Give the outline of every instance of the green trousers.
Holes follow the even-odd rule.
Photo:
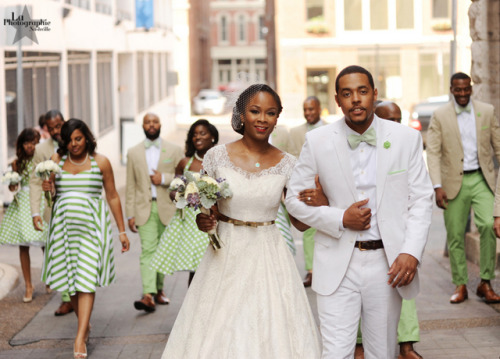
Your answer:
[[[402,303],[400,319],[398,325],[397,334],[398,332],[398,343],[411,342],[420,342],[419,329],[419,325],[416,308],[415,300],[405,300],[403,299]],[[358,331],[357,343],[360,344],[362,343],[362,339],[361,328],[359,324]]]
[[[468,275],[465,248],[465,231],[468,216],[472,207],[474,214],[474,221],[480,234],[480,275],[481,279],[489,280],[494,278],[496,247],[496,237],[493,228],[493,224],[494,220],[493,215],[494,195],[484,179],[482,172],[477,172],[470,174],[464,174],[461,188],[456,198],[448,202],[448,205],[444,213],[445,226],[447,231],[447,242],[449,250],[449,256],[453,282],[456,286],[468,283]]]
[[[141,241],[140,269],[144,294],[155,294],[163,288],[164,275],[151,268],[151,261],[159,243],[160,237],[165,229],[165,225],[162,224],[158,215],[157,203],[154,201],[152,204],[150,216],[146,224],[139,226],[138,229]]]
[[[316,228],[309,228],[309,229],[303,232],[303,245],[304,253],[305,267],[306,271],[311,271],[312,269],[313,264],[314,246],[314,236],[316,232]]]

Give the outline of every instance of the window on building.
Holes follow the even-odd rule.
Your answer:
[[[137,56],[137,98],[138,102],[137,103],[139,112],[143,111],[146,107],[145,100],[145,78],[144,57],[144,53],[138,53]]]
[[[378,99],[384,99],[397,100],[401,99],[403,95],[402,80],[400,70],[400,58],[399,54],[394,54],[380,53],[374,49],[372,53],[363,54],[359,56],[358,60],[360,65],[370,71],[374,79],[375,85],[378,91]]]
[[[396,29],[410,29],[414,28],[414,0],[396,0]]]
[[[101,133],[113,128],[112,83],[112,53],[97,53],[97,88],[98,100],[99,132]]]
[[[88,10],[90,10],[90,0],[65,0],[65,3],[71,5],[82,8]]]
[[[95,0],[95,8],[96,12],[97,12],[110,15],[111,13],[111,0]]]
[[[220,41],[223,42],[227,42],[228,40],[228,20],[226,16],[224,14],[220,19]]]
[[[87,123],[87,125],[91,126],[91,102],[90,79],[90,53],[84,52],[76,52],[70,51],[68,54],[68,76],[69,112],[73,118],[78,118]]]
[[[60,109],[60,92],[59,88],[60,82],[59,77],[60,55],[51,53],[27,52],[23,53],[23,89],[21,97],[18,97],[17,80],[17,65],[16,61],[17,57],[15,52],[5,52],[5,96],[7,120],[7,131],[8,153],[9,157],[15,155],[15,142],[18,135],[21,130],[26,127],[33,127],[38,126],[38,122],[39,116],[51,109]],[[20,99],[23,101],[23,120],[22,128],[18,128],[18,118],[17,104]]]
[[[450,18],[451,16],[451,10],[450,1],[448,0],[433,0],[432,3],[432,17],[435,18]]]
[[[260,15],[258,19],[259,24],[258,29],[258,39],[261,40],[265,40],[265,39],[267,32],[267,28],[265,25],[265,19],[263,15]]]
[[[307,14],[307,20],[311,20],[319,18],[323,18],[324,14],[324,0],[306,0]]]
[[[449,86],[450,69],[449,62],[449,53],[431,53],[429,54],[420,54],[419,58],[420,68],[420,84],[419,93],[422,100],[429,97],[445,95],[449,92],[448,86]]]
[[[388,30],[388,0],[370,0],[370,26],[371,30]]]
[[[345,30],[362,30],[362,0],[344,0],[344,14]]]
[[[238,18],[238,39],[240,42],[244,42],[246,39],[246,28],[247,24],[246,19],[244,15],[239,15]]]
[[[157,77],[155,65],[155,58],[154,60],[155,54],[153,53],[149,53],[148,56],[148,64],[147,68],[148,76],[148,92],[149,94],[146,100],[147,105],[150,106],[154,105],[157,101],[158,93],[157,95],[156,88],[156,79]]]

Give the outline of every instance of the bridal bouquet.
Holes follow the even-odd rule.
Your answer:
[[[215,179],[207,175],[194,172],[187,172],[182,176],[178,177],[173,180],[170,185],[170,190],[176,191],[175,202],[176,200],[176,207],[182,209],[186,207],[190,207],[194,209],[200,209],[202,213],[210,214],[210,208],[215,204],[218,199],[231,197],[232,193],[227,182],[223,178]],[[220,240],[215,229],[208,232],[211,244],[214,250],[221,248]]]
[[[4,174],[1,179],[1,182],[10,186],[11,185],[18,185],[21,181],[21,177],[17,172],[13,171],[9,171],[5,173]],[[18,205],[18,200],[17,196],[18,190],[16,190],[14,194],[14,200]]]
[[[43,180],[48,180],[50,177],[52,173],[57,174],[61,173],[61,170],[59,166],[54,161],[50,160],[46,160],[46,161],[41,162],[36,166],[35,171],[35,175]],[[52,205],[52,195],[50,191],[46,191],[45,194],[46,198],[48,202],[48,206],[51,207]]]

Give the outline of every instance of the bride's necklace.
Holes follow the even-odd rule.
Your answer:
[[[71,163],[77,166],[81,166],[85,164],[88,158],[88,154],[87,152],[85,159],[81,162],[77,162],[73,161],[70,154],[68,154],[68,158],[70,162]]]
[[[203,162],[203,158],[198,155],[197,151],[195,151],[194,156],[195,158],[201,162]]]

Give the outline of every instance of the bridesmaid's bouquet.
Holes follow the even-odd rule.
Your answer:
[[[202,213],[210,214],[210,208],[215,204],[218,199],[231,197],[232,193],[227,182],[221,178],[215,179],[207,175],[188,171],[182,176],[175,178],[170,185],[170,190],[176,191],[175,201],[176,207],[182,209],[186,207],[190,207],[194,209],[200,209]],[[215,229],[208,232],[211,244],[214,250],[221,249],[221,242],[217,234]]]
[[[10,186],[12,185],[14,186],[18,185],[21,181],[21,177],[18,172],[13,171],[9,171],[5,173],[4,174],[1,179],[1,182]],[[18,205],[18,201],[17,194],[19,189],[17,189],[14,194],[14,200]]]
[[[43,180],[48,180],[52,174],[60,174],[61,170],[59,166],[54,161],[50,160],[45,161],[41,162],[36,166],[35,171],[35,175]],[[46,191],[45,196],[48,202],[48,206],[51,207],[52,205],[52,195],[50,191]]]

